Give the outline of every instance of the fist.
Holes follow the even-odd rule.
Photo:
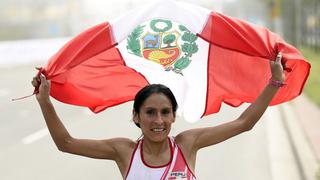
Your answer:
[[[274,80],[284,82],[285,78],[284,70],[281,62],[282,58],[282,56],[281,52],[277,54],[276,60],[270,60],[270,66],[272,77],[270,77]]]
[[[36,97],[39,102],[42,101],[49,101],[50,97],[50,83],[46,78],[46,77],[41,74],[40,76],[33,77],[31,84],[33,85],[33,87],[40,89],[36,95]]]

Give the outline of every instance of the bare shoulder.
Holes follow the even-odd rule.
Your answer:
[[[121,154],[132,151],[134,150],[136,143],[136,142],[128,138],[124,138],[120,137],[118,138],[113,138],[106,141],[108,141],[112,143],[114,148],[115,148],[118,153]]]
[[[194,144],[195,139],[197,130],[195,129],[189,129],[191,130],[187,130],[180,133],[175,137],[175,141],[180,148],[184,149],[188,149],[188,151],[191,151]]]
[[[118,144],[116,145],[129,146],[133,146],[137,143],[136,142],[128,138],[121,137],[117,137],[115,138],[109,139],[109,141],[113,141],[111,142]]]
[[[211,130],[210,126],[209,128],[196,128],[187,130],[180,133],[176,136],[175,140],[179,147],[186,149],[186,150],[191,152],[196,153],[201,147],[199,144],[203,138],[201,140],[201,136],[205,133]]]
[[[190,138],[192,138],[192,134],[193,134],[192,130],[187,130],[185,131],[184,131],[178,134],[175,138],[175,142],[179,145],[186,145],[190,143]]]

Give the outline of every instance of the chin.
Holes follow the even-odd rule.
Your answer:
[[[147,135],[148,139],[154,142],[162,142],[166,140],[169,134],[170,133],[167,133],[166,131],[162,133],[150,133]]]

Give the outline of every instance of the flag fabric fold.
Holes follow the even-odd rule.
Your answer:
[[[51,81],[51,96],[65,103],[88,107],[94,112],[98,113],[109,107],[114,106],[132,100],[137,92],[147,84],[160,83],[169,87],[176,96],[179,107],[178,111],[188,122],[195,122],[203,116],[218,112],[223,102],[233,106],[238,106],[245,102],[253,102],[268,82],[271,76],[269,65],[269,60],[274,60],[278,52],[283,52],[283,63],[286,68],[286,85],[279,90],[270,105],[274,105],[288,101],[301,94],[304,85],[309,73],[310,65],[304,58],[297,49],[287,43],[276,34],[262,27],[254,25],[242,20],[234,18],[193,5],[170,0],[156,2],[131,12],[115,20],[97,25],[85,31],[74,38],[58,51],[49,61],[45,69],[45,74]]]

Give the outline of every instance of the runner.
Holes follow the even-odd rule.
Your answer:
[[[115,161],[124,179],[142,179],[146,180],[173,179],[195,179],[195,170],[196,156],[199,149],[219,143],[239,134],[251,130],[263,114],[274,96],[283,84],[285,77],[281,60],[282,56],[280,52],[275,61],[270,61],[270,67],[272,76],[269,83],[258,97],[236,120],[220,125],[214,127],[200,128],[188,130],[180,133],[174,137],[169,137],[171,126],[175,121],[177,106],[176,100],[170,89],[163,85],[157,84],[153,84],[145,87],[137,93],[135,97],[133,111],[133,119],[135,123],[141,130],[143,135],[141,139],[136,141],[126,138],[115,138],[103,140],[77,139],[71,136],[58,116],[50,100],[50,83],[43,75],[34,77],[32,83],[34,87],[39,88],[39,92],[36,96],[52,138],[60,151],[98,159],[106,159]]]

